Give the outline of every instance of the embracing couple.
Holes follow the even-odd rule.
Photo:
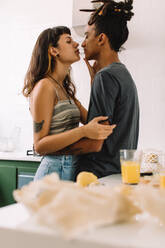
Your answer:
[[[68,27],[60,26],[44,30],[39,36],[36,42],[32,55],[29,67],[25,77],[23,92],[24,96],[29,98],[30,102],[30,110],[33,120],[34,131],[33,129],[34,150],[38,153],[43,156],[41,163],[35,175],[35,180],[39,179],[50,173],[54,172],[58,173],[59,177],[64,180],[74,180],[79,172],[84,171],[93,172],[97,177],[101,177],[117,173],[120,173],[120,164],[119,149],[136,149],[137,147],[139,128],[139,107],[137,91],[135,84],[129,72],[126,67],[119,59],[118,53],[128,38],[129,33],[127,23],[133,15],[132,8],[132,0],[127,0],[119,2],[104,0],[102,5],[91,14],[85,30],[85,38],[81,45],[84,49],[85,57],[84,59],[89,70],[91,78],[91,91],[89,107],[88,111],[84,108],[76,97],[76,90],[69,73],[71,64],[80,60],[79,51],[79,44],[71,38],[71,33]],[[93,65],[89,64],[90,59],[95,61]],[[84,125],[79,127],[80,122]]]

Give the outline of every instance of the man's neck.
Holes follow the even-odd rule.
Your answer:
[[[116,62],[120,62],[118,55],[118,53],[112,50],[108,51],[104,51],[104,49],[99,55],[98,59],[95,61],[97,62],[97,66],[99,70],[111,64]]]

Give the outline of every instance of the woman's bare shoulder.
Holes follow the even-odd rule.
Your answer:
[[[42,79],[37,82],[30,95],[30,104],[32,104],[36,102],[47,101],[46,99],[51,100],[52,98],[53,102],[56,97],[54,89],[52,84],[49,79],[45,78],[43,79]]]
[[[50,80],[46,78],[42,78],[44,79],[39,80],[36,84],[33,90],[35,91],[46,90],[46,91],[49,90],[53,90],[53,86]]]
[[[47,94],[51,96],[54,96],[54,88],[50,80],[46,78],[39,80],[36,84],[31,93],[31,97],[36,97],[40,95],[47,95]]]

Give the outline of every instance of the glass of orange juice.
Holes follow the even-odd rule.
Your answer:
[[[140,166],[142,154],[142,152],[137,150],[128,150],[124,149],[126,150],[120,150],[120,156],[121,168],[122,178],[122,182],[126,184],[137,184],[139,183],[140,175]]]
[[[161,153],[160,155],[159,153],[159,162],[161,169],[160,170],[160,174],[159,172],[160,176],[160,188],[164,188],[165,190],[165,153]]]
[[[164,188],[165,190],[165,171],[161,171],[160,174],[160,188]]]

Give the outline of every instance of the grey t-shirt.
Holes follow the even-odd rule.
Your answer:
[[[92,172],[99,177],[107,176],[111,174],[120,173],[120,164],[119,149],[136,149],[137,147],[139,130],[139,105],[137,91],[135,84],[130,74],[124,64],[120,63],[113,63],[99,71],[95,76],[91,91],[90,101],[88,113],[88,122],[97,116],[111,116],[112,122],[117,125],[112,134],[105,140],[101,151],[96,153],[84,154],[85,155],[74,156],[73,160],[73,164],[77,166],[77,174],[81,171],[88,171]]]

